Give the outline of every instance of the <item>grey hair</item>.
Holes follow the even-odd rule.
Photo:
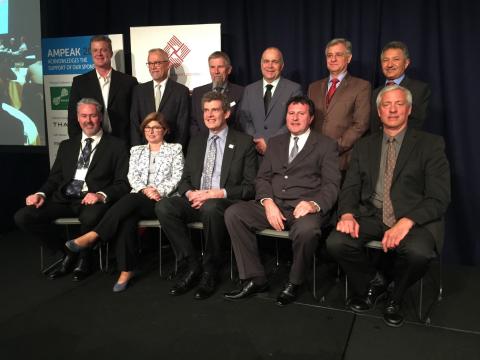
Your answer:
[[[381,100],[384,94],[391,91],[398,90],[399,90],[403,91],[406,97],[406,100],[410,107],[412,106],[412,95],[409,89],[406,88],[399,85],[389,85],[391,86],[387,86],[380,90],[379,94],[377,95],[376,102],[377,110],[380,106]]]

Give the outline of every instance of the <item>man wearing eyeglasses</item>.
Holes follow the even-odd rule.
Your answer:
[[[146,116],[153,112],[161,112],[165,117],[169,125],[170,131],[166,136],[165,141],[172,143],[180,143],[185,151],[188,143],[189,133],[189,89],[185,86],[169,78],[169,72],[171,65],[168,55],[163,49],[155,48],[148,51],[148,59],[146,64],[153,80],[136,86],[133,91],[132,104],[130,115],[131,125],[131,145],[138,145],[146,143],[143,133],[139,132],[139,126]]]
[[[330,41],[325,47],[326,64],[330,75],[309,85],[308,96],[315,102],[315,117],[313,129],[337,141],[339,153],[340,169],[344,172],[347,168],[351,150],[355,142],[367,131],[369,122],[371,87],[370,83],[362,79],[352,76],[347,72],[347,68],[352,58],[352,43],[346,39],[338,38]]]
[[[93,98],[99,102],[104,110],[103,115],[102,127],[104,131],[122,139],[129,145],[130,139],[130,121],[129,117],[132,93],[134,86],[138,84],[136,78],[113,69],[111,63],[113,54],[111,40],[107,35],[96,35],[91,38],[90,43],[91,54],[95,69],[84,74],[74,77],[71,89],[68,111],[68,131],[69,139],[82,132],[77,120],[77,111],[76,106],[79,100],[83,98]]]

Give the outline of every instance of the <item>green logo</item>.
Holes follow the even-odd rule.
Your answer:
[[[50,87],[51,105],[51,109],[54,110],[68,110],[68,106],[71,88],[72,87]]]

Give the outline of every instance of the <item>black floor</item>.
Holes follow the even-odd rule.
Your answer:
[[[359,316],[345,310],[343,283],[335,281],[335,266],[320,265],[317,272],[317,293],[323,302],[314,300],[310,289],[306,289],[297,303],[281,308],[273,303],[286,271],[285,266],[271,275],[273,287],[269,293],[239,302],[224,301],[221,294],[234,286],[227,277],[216,295],[204,301],[195,301],[190,293],[180,297],[166,295],[173,281],[159,278],[155,252],[146,252],[143,272],[128,291],[115,295],[111,290],[118,274],[97,272],[81,283],[75,283],[68,277],[52,281],[47,280],[39,271],[39,248],[19,232],[14,232],[1,237],[0,264],[3,276],[0,289],[0,359],[157,359],[403,359],[480,359],[480,269],[443,265],[444,299],[433,308],[430,325],[420,324],[416,313],[417,289],[412,289],[404,307],[407,321],[403,327],[396,329],[385,326],[381,316],[381,307],[370,314]],[[438,274],[435,267],[425,283],[425,302],[432,302]]]

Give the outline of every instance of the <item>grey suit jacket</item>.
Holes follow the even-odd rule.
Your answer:
[[[212,90],[212,83],[194,88],[192,92],[191,103],[190,133],[192,137],[200,133],[207,133],[208,131],[204,123],[203,116],[203,110],[201,106],[201,100],[204,94]],[[226,87],[223,93],[226,97],[231,107],[231,113],[228,122],[229,127],[240,130],[242,129],[238,123],[238,114],[237,110],[239,107],[244,91],[244,87],[239,85],[228,82]]]
[[[255,194],[254,185],[254,181],[257,170],[257,158],[255,148],[251,137],[234,129],[229,128],[225,146],[222,164],[220,180],[220,186],[226,190],[228,199],[235,200],[249,200],[253,199]],[[207,148],[208,132],[192,138],[190,142],[183,172],[181,180],[178,187],[178,192],[182,195],[191,190],[196,190],[200,189],[202,172]]]
[[[428,110],[431,91],[428,84],[418,80],[412,79],[406,76],[402,81],[400,85],[410,90],[412,94],[412,101],[413,99],[412,110],[408,122],[409,127],[412,128],[422,129],[428,116]],[[382,125],[377,110],[376,103],[376,99],[380,90],[385,86],[383,85],[378,87],[373,91],[371,103],[372,103],[372,108],[370,120],[370,129],[372,133],[375,132],[382,131]]]
[[[442,137],[414,129],[409,128],[406,133],[399,153],[394,171],[390,194],[396,219],[406,217],[414,221],[417,226],[424,226],[435,235],[438,233],[438,227],[450,201],[450,172],[449,163],[444,151],[445,144]],[[375,209],[370,200],[375,189],[379,174],[379,169],[383,132],[378,132],[360,140],[354,147],[351,162],[341,192],[339,200],[339,215],[350,213],[357,217],[374,215]],[[437,243],[437,249],[441,248],[441,237],[435,236]]]
[[[340,184],[340,173],[338,165],[338,153],[336,143],[331,139],[318,133],[311,131],[305,145],[292,162],[288,164],[290,133],[279,135],[270,139],[269,144],[256,179],[256,199],[272,198],[276,204],[283,208],[287,206],[294,208],[301,201],[315,201],[320,207],[323,214],[327,213],[336,202]]]
[[[159,108],[155,110],[155,100],[153,88],[153,80],[148,82],[137,85],[133,90],[131,112],[130,111],[131,129],[131,144],[134,145],[146,144],[144,134],[140,132],[139,125],[149,113],[159,111],[165,116],[170,128],[169,132],[165,137],[166,141],[173,143],[180,143],[185,150],[188,144],[189,132],[189,118],[190,114],[189,89],[185,86],[168,78],[160,103]]]
[[[267,140],[273,136],[288,132],[285,125],[286,105],[287,101],[293,96],[302,94],[300,85],[285,78],[281,77],[277,87],[274,92],[266,115],[265,113],[263,95],[263,79],[249,85],[245,89],[240,107],[239,120],[244,132],[256,138],[264,138]]]
[[[351,150],[355,142],[367,131],[369,126],[370,108],[371,87],[370,83],[362,79],[347,74],[338,87],[327,109],[326,98],[328,77],[310,84],[308,91],[308,95],[315,105],[315,117],[313,125],[313,129],[337,141],[339,147],[340,163],[341,171],[347,168]]]

